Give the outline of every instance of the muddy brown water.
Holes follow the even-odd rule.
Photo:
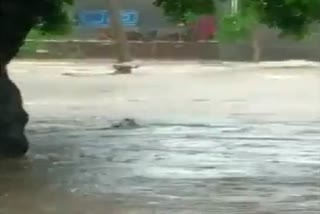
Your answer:
[[[33,73],[18,73],[13,75],[24,91],[27,109],[33,115],[27,131],[32,147],[27,157],[21,160],[9,160],[0,162],[0,213],[10,214],[31,213],[95,213],[220,213],[285,214],[320,213],[320,113],[317,86],[318,73],[311,71],[279,74],[273,71],[268,73],[244,72],[235,75],[215,73],[185,74],[172,74],[169,79],[161,74],[142,73],[136,77],[109,77],[73,78],[50,73],[35,72],[38,67],[30,67]],[[130,115],[137,120],[139,126],[119,128],[111,125]],[[193,87],[185,94],[180,93],[184,84]],[[170,87],[170,93],[163,94]],[[47,88],[39,91],[40,86]]]

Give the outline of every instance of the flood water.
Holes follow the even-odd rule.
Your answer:
[[[77,77],[63,76],[61,70],[55,73],[41,71],[45,66],[18,64],[14,68],[28,71],[12,73],[24,93],[26,106],[32,117],[27,131],[31,144],[31,150],[25,159],[0,162],[0,213],[142,213],[248,213],[257,214],[302,213],[315,214],[320,212],[320,107],[319,74],[314,71],[270,71],[234,71],[218,72],[210,67],[201,67],[199,73],[162,73],[157,70],[143,71],[132,76]],[[127,117],[136,119],[139,126],[116,127],[112,126]],[[58,69],[51,64],[51,69]]]

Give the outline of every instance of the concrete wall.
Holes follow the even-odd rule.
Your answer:
[[[211,60],[234,61],[252,61],[253,51],[249,43],[235,44],[221,44],[213,42],[158,42],[130,42],[131,51],[134,58],[143,59],[158,59],[181,60]],[[32,43],[28,42],[21,50],[19,56],[29,58],[104,58],[115,58],[115,47],[113,43],[104,41],[89,42],[89,41],[49,41],[44,42],[36,41]],[[320,40],[320,36],[315,40],[311,40],[307,42],[296,43],[293,41],[286,41],[288,44],[280,44],[263,43],[261,47],[262,50],[261,61],[278,60],[301,59],[319,61],[320,51],[320,46],[316,45]],[[35,50],[47,50],[46,52],[42,51],[40,52]]]
[[[296,59],[305,59],[319,61],[320,57],[320,35],[316,29],[312,36],[308,37],[303,40],[298,40],[291,38],[279,38],[279,31],[269,29],[261,27],[259,34],[260,45],[261,49],[261,58],[264,60],[273,60]],[[252,59],[253,51],[251,41],[244,41],[246,42],[234,43],[220,43],[219,48],[220,58],[224,60],[242,61],[246,61]]]
[[[43,58],[47,59],[68,58],[115,58],[116,56],[115,46],[113,42],[101,41],[94,42],[84,41],[42,41],[44,42],[36,41],[33,42],[29,41],[21,50],[18,57],[29,58],[36,58],[40,59]],[[218,43],[212,42],[188,42],[184,43],[170,42],[130,42],[130,46],[132,57],[139,59],[171,59],[180,60],[205,59],[210,60],[215,59],[215,60],[219,59],[219,52]],[[40,52],[36,50],[47,50]]]

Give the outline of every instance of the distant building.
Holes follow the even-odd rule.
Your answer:
[[[133,26],[127,27],[128,31],[134,30],[139,32],[142,34],[146,34],[151,33],[157,31],[158,33],[163,35],[177,32],[182,29],[181,28],[170,22],[167,17],[164,16],[160,8],[155,7],[153,4],[153,0],[118,0],[120,4],[122,10],[136,11],[138,15],[138,22]],[[75,0],[75,11],[77,15],[82,14],[87,11],[108,10],[108,4],[107,0]],[[104,32],[108,27],[96,27],[98,26],[92,27],[84,25],[80,26],[77,26],[75,30],[75,36],[81,38],[99,38],[100,34]],[[92,16],[91,18],[99,20],[99,18]],[[230,1],[235,1],[233,0],[227,0]]]
[[[164,30],[171,30],[176,27],[166,19],[163,15],[161,10],[153,5],[151,0],[118,0],[122,10],[132,10],[137,11],[139,18],[137,25],[133,27],[129,28],[129,30],[133,29],[143,33],[149,32],[155,30],[163,29]],[[107,0],[75,0],[75,10],[76,14],[86,11],[100,10],[104,10],[108,9],[107,6]],[[93,38],[97,36],[97,28],[85,26],[78,26],[75,31],[76,37],[89,38]]]

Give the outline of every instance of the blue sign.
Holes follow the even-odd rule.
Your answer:
[[[110,25],[110,13],[106,10],[93,10],[91,11],[83,11],[78,14],[79,24],[82,26],[100,28],[105,27],[109,27]],[[137,11],[133,10],[121,10],[120,13],[122,21],[123,26],[128,27],[133,27],[137,26],[139,19],[139,15]]]
[[[139,15],[137,11],[131,10],[125,10],[127,11],[122,11],[120,12],[121,14],[122,21],[123,25],[129,27],[133,27],[137,26],[139,19]]]

